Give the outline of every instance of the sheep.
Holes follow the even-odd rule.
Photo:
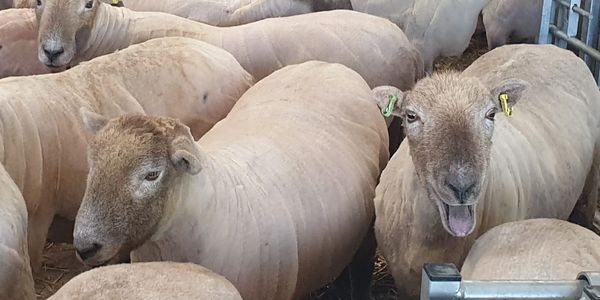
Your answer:
[[[486,32],[488,48],[493,49],[508,43],[509,38],[519,41],[525,41],[531,43],[535,43],[540,30],[541,17],[543,0],[530,0],[526,1],[518,0],[491,0],[482,11],[484,25]]]
[[[27,212],[23,198],[18,188],[5,169],[1,164],[0,167],[0,204],[0,299],[29,300],[35,299],[34,287],[28,252],[27,251]]]
[[[573,210],[572,219],[591,227],[597,200],[599,151],[597,146],[599,139],[600,93],[586,64],[572,53],[552,45],[509,45],[495,49],[482,56],[463,72],[438,73],[420,81],[413,90],[406,93],[389,91],[399,99],[392,113],[403,120],[406,137],[382,174],[376,193],[375,204],[376,214],[375,231],[379,247],[389,266],[399,290],[410,296],[418,294],[421,268],[425,262],[450,262],[460,266],[474,239],[496,225],[512,221],[541,217],[567,219]]]
[[[131,262],[163,260],[197,263],[223,275],[235,285],[244,299],[296,299],[332,281],[349,265],[348,273],[354,282],[351,286],[352,294],[342,299],[365,299],[369,287],[375,249],[372,231],[374,190],[380,173],[388,159],[386,125],[372,99],[373,95],[367,84],[357,73],[342,65],[313,61],[286,67],[260,81],[243,95],[227,117],[195,143],[185,127],[176,120],[160,117],[130,115],[110,120],[82,109],[83,118],[93,136],[87,156],[91,163],[86,192],[75,222],[74,245],[81,260],[91,266],[104,264],[122,253],[131,253]],[[124,153],[122,157],[115,157],[112,152]]]
[[[35,7],[35,1],[31,0],[0,0],[0,10],[3,10],[13,8],[30,8]]]
[[[408,38],[422,54],[426,71],[430,74],[433,70],[434,60],[440,56],[457,56],[462,54],[468,46],[477,26],[478,16],[489,0],[378,0],[352,0],[351,3],[354,10],[387,18],[400,27],[406,34]]]
[[[347,10],[329,11],[290,17],[268,19],[241,26],[222,28],[207,25],[164,13],[136,12],[123,8],[114,7],[96,0],[40,0],[41,5],[37,9],[39,28],[38,58],[45,64],[54,67],[71,65],[153,38],[165,36],[185,36],[199,39],[223,48],[232,54],[249,73],[258,81],[283,66],[314,60],[343,64],[358,72],[373,87],[386,84],[409,89],[422,74],[422,59],[399,28],[387,20]]]
[[[565,221],[554,219],[532,219],[507,223],[494,227],[477,239],[469,253],[462,267],[461,274],[465,280],[552,280],[571,281],[576,279],[578,274],[583,271],[600,271],[600,237],[595,233],[581,226]]]
[[[145,299],[149,300],[168,299],[208,299],[231,300],[241,300],[239,293],[232,284],[223,277],[201,266],[189,263],[159,262],[150,262],[146,263],[122,264],[96,268],[78,275],[58,290],[49,300],[93,300],[116,299]]]
[[[238,1],[182,0],[161,1],[153,0],[122,0],[121,3],[124,7],[137,11],[149,11],[169,13],[195,21],[215,26],[230,26],[246,24],[268,18],[289,16],[325,10],[342,9],[352,9],[350,0],[250,0]],[[113,3],[113,0],[102,0],[106,3]]]
[[[37,22],[34,14],[28,9],[9,9],[0,11],[0,78],[7,77],[13,75],[30,75],[50,73],[50,70],[42,63],[37,58]]]
[[[55,214],[74,222],[85,188],[85,179],[88,169],[86,161],[86,132],[79,116],[79,107],[84,106],[97,113],[109,116],[115,116],[127,113],[144,113],[180,118],[184,124],[191,126],[194,137],[198,138],[226,115],[236,101],[253,83],[252,78],[229,53],[217,47],[195,40],[184,38],[165,38],[150,41],[82,64],[68,71],[56,74],[6,78],[0,81],[0,160],[23,194],[29,216],[28,228],[29,250],[33,272],[41,265],[41,255],[50,224]]]

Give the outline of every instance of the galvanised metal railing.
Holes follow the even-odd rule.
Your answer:
[[[600,88],[600,54],[598,41],[600,32],[600,0],[543,0],[542,15],[538,43],[543,44],[554,44],[560,47],[569,49],[577,53],[586,63],[594,75]]]

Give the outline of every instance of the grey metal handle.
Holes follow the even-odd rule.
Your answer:
[[[568,300],[593,300],[600,299],[600,272],[584,272],[579,274],[576,280],[570,281],[463,281],[457,268],[452,264],[425,264],[422,275],[421,300],[461,300],[520,299],[539,300],[543,299]]]

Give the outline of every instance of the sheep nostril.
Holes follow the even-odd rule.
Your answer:
[[[449,181],[445,182],[449,188],[453,193],[460,204],[464,204],[468,199],[474,190],[475,184],[476,183],[462,184],[455,184]]]
[[[86,260],[96,255],[98,251],[102,248],[102,245],[95,243],[93,243],[91,247],[84,249],[76,249],[76,252],[80,259],[85,261]]]
[[[50,49],[46,47],[43,47],[44,54],[45,54],[47,58],[51,61],[53,61],[57,58],[62,54],[64,53],[64,48],[62,47],[55,49]]]

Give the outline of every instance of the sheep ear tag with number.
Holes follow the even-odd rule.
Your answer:
[[[499,95],[499,98],[502,110],[507,117],[511,117],[513,114],[513,108],[508,105],[509,98],[508,94],[504,93],[503,93]]]

